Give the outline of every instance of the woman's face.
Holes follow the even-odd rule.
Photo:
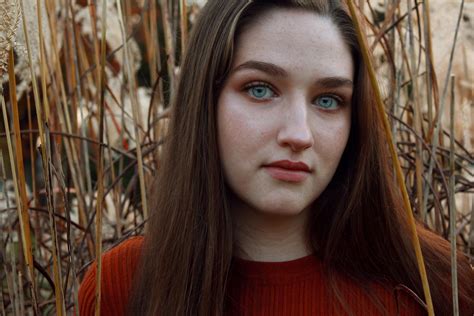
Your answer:
[[[232,69],[219,97],[217,109],[219,151],[226,181],[237,198],[232,207],[246,206],[269,215],[298,215],[317,199],[333,177],[347,142],[350,130],[354,67],[350,51],[335,24],[328,18],[309,11],[279,8],[270,10],[244,29],[237,41]]]

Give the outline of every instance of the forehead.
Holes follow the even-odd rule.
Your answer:
[[[353,78],[353,62],[349,47],[345,42],[339,29],[330,17],[320,15],[314,12],[300,9],[272,8],[254,19],[251,24],[245,27],[236,42],[236,49],[233,62],[234,67],[249,60],[271,62],[294,74],[300,74],[311,73],[318,76],[337,76]]]

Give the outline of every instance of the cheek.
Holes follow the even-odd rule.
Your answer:
[[[224,94],[225,95],[220,97],[217,106],[218,143],[221,162],[227,181],[242,169],[242,162],[239,163],[240,157],[244,156],[246,151],[245,146],[249,145],[243,141],[248,139],[248,132],[250,127],[243,114],[239,112],[233,100]]]
[[[350,114],[350,110],[348,112],[334,120],[326,120],[318,125],[317,132],[315,138],[315,148],[323,157],[325,159],[337,166],[340,158],[347,144],[350,132],[351,125]]]
[[[217,113],[219,146],[222,154],[229,152],[239,155],[247,155],[260,148],[266,143],[271,135],[271,128],[269,120],[265,119],[254,109],[242,102],[240,98],[229,95],[225,95],[219,99]]]
[[[225,104],[222,104],[218,114],[218,127],[219,149],[224,159],[228,156],[232,157],[243,150],[247,143],[242,140],[248,139],[249,130],[249,126],[244,117],[227,108]]]

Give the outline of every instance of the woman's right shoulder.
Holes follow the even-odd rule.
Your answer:
[[[134,236],[124,241],[102,254],[101,281],[101,315],[125,315],[126,306],[132,286],[134,275],[140,259],[144,238],[143,236]],[[95,315],[97,264],[95,260],[86,272],[79,289],[79,307],[81,316]]]

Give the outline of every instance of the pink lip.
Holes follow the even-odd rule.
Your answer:
[[[264,166],[265,170],[269,173],[269,175],[278,180],[289,182],[302,182],[308,177],[311,172],[310,168],[306,164],[302,162],[294,162],[287,160],[279,160],[281,161],[276,161]]]

